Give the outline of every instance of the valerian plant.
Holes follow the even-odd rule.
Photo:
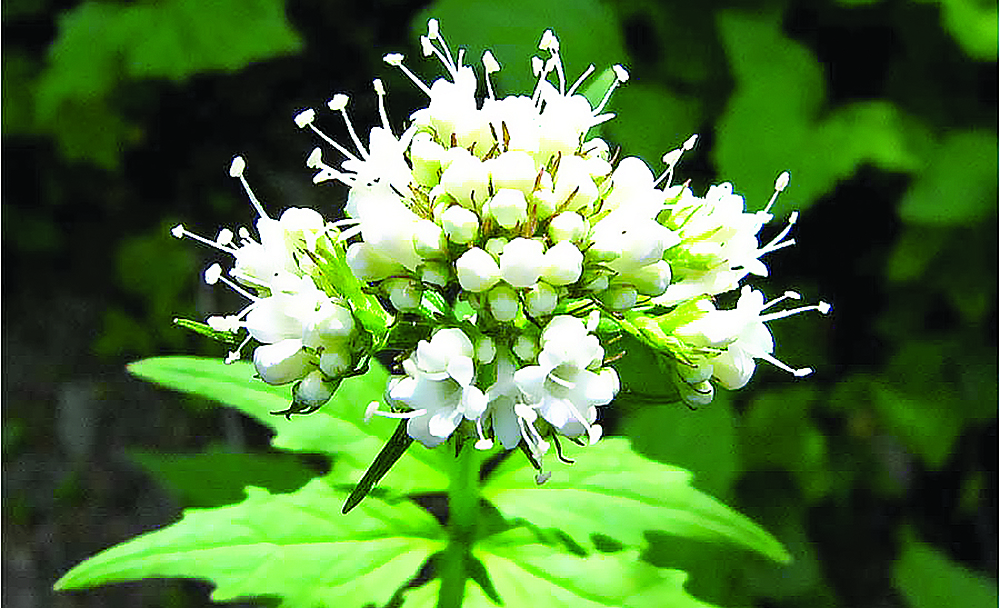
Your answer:
[[[604,437],[599,415],[620,390],[614,346],[624,333],[655,354],[674,399],[693,408],[711,403],[716,385],[735,390],[747,384],[759,359],[802,377],[810,368],[794,369],[776,359],[768,322],[806,310],[829,311],[827,303],[788,309],[778,305],[799,296],[792,291],[770,301],[744,279],[769,273],[761,256],[788,245],[795,214],[766,242],[758,235],[773,218],[769,208],[790,177],[780,174],[770,203],[751,213],[729,183],[712,186],[702,197],[674,181],[674,168],[695,137],[665,155],[659,176],[637,157],[620,158],[591,130],[614,117],[604,106],[629,73],[616,64],[600,80],[612,83],[593,106],[581,92],[594,66],[568,84],[555,34],[545,31],[531,65],[537,84],[528,94],[497,97],[490,77],[502,68],[488,50],[482,57],[481,82],[461,50],[453,55],[433,18],[421,43],[424,55],[439,58],[447,74],[428,86],[408,69],[401,54],[387,54],[384,61],[402,71],[429,99],[398,134],[386,113],[384,83],[374,80],[381,121],[364,144],[349,116],[347,95],[336,94],[327,105],[344,120],[348,146],[321,131],[312,108],[293,118],[333,150],[315,149],[307,159],[315,183],[337,180],[349,187],[345,217],[331,222],[313,209],[289,208],[273,217],[247,184],[244,159],[235,157],[229,173],[240,181],[257,215],[256,231],[223,229],[211,240],[177,225],[173,235],[202,241],[232,257],[230,270],[214,263],[204,274],[208,284],[224,283],[249,301],[238,313],[182,324],[234,346],[226,362],[191,358],[150,359],[130,367],[138,376],[238,408],[275,429],[276,448],[329,454],[334,464],[330,473],[287,495],[250,487],[245,502],[220,508],[186,511],[180,522],[105,551],[74,568],[56,584],[62,590],[143,577],[200,577],[214,582],[213,600],[272,595],[284,606],[432,605],[706,606],[683,590],[686,573],[656,567],[639,558],[648,531],[741,546],[781,562],[789,555],[766,531],[690,485],[690,473],[638,456],[625,439]],[[734,309],[718,309],[714,296],[740,290]],[[427,496],[447,488],[447,515]],[[373,418],[398,418],[395,433]],[[252,368],[240,358],[252,344]]]

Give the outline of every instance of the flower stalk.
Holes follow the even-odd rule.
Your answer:
[[[469,576],[468,566],[472,559],[471,550],[476,538],[477,528],[477,521],[480,515],[480,491],[479,487],[480,461],[479,450],[474,449],[470,442],[464,442],[452,467],[448,498],[448,523],[447,528],[449,540],[440,562],[440,574],[441,584],[437,608],[458,608],[462,604],[466,583]]]

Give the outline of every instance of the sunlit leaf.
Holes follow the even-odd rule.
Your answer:
[[[376,361],[371,363],[371,369],[366,375],[345,380],[338,389],[333,399],[319,411],[305,416],[293,416],[289,419],[270,413],[287,408],[290,398],[289,386],[274,387],[256,379],[252,365],[241,361],[228,366],[220,359],[184,357],[164,357],[141,361],[128,366],[133,374],[173,389],[211,399],[240,410],[275,430],[272,446],[283,449],[330,454],[335,459],[332,478],[349,485],[357,481],[391,435],[395,425],[393,421],[375,420],[368,424],[364,422],[364,410],[371,401],[380,399],[385,389],[387,374]],[[443,490],[447,485],[444,462],[445,450],[430,450],[414,444],[386,476],[385,485],[398,492]]]
[[[315,480],[293,494],[274,495],[258,488],[249,488],[247,500],[235,506],[187,511],[178,523],[127,542],[92,557],[71,570],[56,583],[56,589],[73,589],[149,577],[176,577],[208,579],[215,587],[211,598],[219,602],[258,596],[281,596],[283,607],[361,606],[371,602],[383,605],[418,569],[424,560],[441,546],[443,531],[430,514],[407,500],[393,505],[371,497],[348,516],[340,515],[339,506],[347,494],[333,489],[325,480]]]
[[[758,552],[777,561],[787,561],[788,555],[778,541],[751,521],[709,496],[691,487],[691,474],[681,469],[651,461],[634,452],[625,438],[607,438],[585,449],[565,451],[579,455],[574,465],[556,465],[551,478],[539,488],[533,471],[523,458],[509,458],[486,480],[483,493],[507,518],[521,518],[540,528],[561,530],[582,545],[589,545],[592,533],[600,533],[633,547],[641,547],[646,531],[662,531],[669,534],[712,542],[730,542]],[[601,521],[595,530],[594,519]]]
[[[521,529],[487,538],[477,547],[476,556],[482,561],[504,606],[538,606],[541,597],[546,607],[585,608],[611,607],[636,608],[659,608],[666,606],[681,608],[707,608],[711,606],[692,597],[683,589],[687,576],[684,572],[657,568],[640,560],[636,551],[626,551],[610,554],[594,554],[582,557],[563,552],[555,547],[539,543]],[[435,603],[440,584],[436,581],[406,594],[405,608],[431,608]],[[483,608],[496,606],[475,583],[468,581],[463,607]]]

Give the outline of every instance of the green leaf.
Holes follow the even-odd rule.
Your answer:
[[[116,110],[113,95],[118,84],[129,79],[167,77],[178,81],[207,70],[238,70],[252,62],[298,51],[303,43],[285,19],[283,0],[221,0],[207,3],[196,0],[168,0],[155,3],[127,3],[85,2],[60,16],[57,37],[50,48],[48,66],[39,78],[36,103],[37,118],[57,139],[61,151],[69,159],[83,159],[109,169],[115,168],[122,149],[139,138],[138,130],[121,118]]]
[[[900,216],[907,222],[931,225],[954,225],[971,223],[997,213],[997,174],[998,140],[996,132],[980,131],[950,132],[930,155],[931,161],[927,167],[913,183],[902,199],[899,210]]]
[[[507,2],[495,2],[491,0],[438,0],[422,12],[414,21],[413,29],[420,34],[425,34],[427,17],[439,18],[442,33],[454,52],[461,47],[467,48],[467,65],[477,65],[484,50],[490,49],[503,68],[494,76],[498,95],[530,95],[536,84],[530,65],[530,56],[541,53],[537,48],[543,32],[550,28],[558,37],[566,73],[567,87],[592,63],[599,72],[609,65],[624,62],[626,55],[619,22],[607,5],[597,0],[580,0],[568,3],[555,0],[511,0]],[[419,68],[418,73],[429,74],[437,72]]]
[[[190,357],[164,357],[143,360],[128,366],[131,373],[175,390],[208,398],[240,410],[275,430],[272,446],[282,449],[330,454],[334,459],[331,477],[349,484],[358,480],[392,433],[393,422],[374,420],[369,424],[364,423],[364,410],[369,403],[382,397],[388,377],[384,369],[374,360],[367,375],[344,380],[332,400],[316,413],[288,418],[270,414],[286,408],[290,400],[289,388],[271,386],[254,378],[255,373],[251,364],[242,361],[227,366],[222,360]],[[387,485],[397,492],[439,491],[447,486],[446,452],[413,445],[386,476]]]
[[[916,171],[922,164],[916,151],[926,136],[925,131],[891,104],[883,101],[858,102],[835,109],[824,116],[825,82],[821,66],[811,51],[783,34],[778,11],[752,13],[721,11],[718,17],[719,32],[736,80],[736,89],[716,127],[717,140],[712,152],[722,178],[735,184],[736,190],[745,196],[751,209],[762,207],[772,193],[775,178],[785,169],[792,174],[791,185],[772,210],[780,216],[792,208],[803,208],[830,190],[839,180],[850,176],[861,163],[870,162],[891,171]]]
[[[91,558],[71,570],[56,583],[56,590],[75,589],[107,583],[153,577],[205,578],[216,586],[210,598],[219,602],[258,596],[281,596],[283,607],[361,606],[369,602],[384,604],[418,569],[424,560],[443,545],[443,531],[431,515],[408,500],[393,505],[372,497],[347,517],[338,513],[345,495],[322,480],[315,480],[293,494],[273,495],[259,488],[249,488],[247,499],[238,505],[206,510],[187,510],[179,523],[123,543]]]
[[[218,448],[212,448],[203,453],[191,454],[171,454],[154,452],[132,451],[130,457],[170,490],[174,491],[185,506],[198,507],[213,507],[239,502],[245,497],[244,488],[248,486],[263,487],[272,492],[288,492],[296,490],[316,476],[316,472],[306,466],[292,454],[255,454],[231,452]]]
[[[995,3],[975,0],[919,0],[923,2],[933,2],[940,5],[942,28],[949,32],[966,54],[975,59],[986,61],[996,61],[998,54],[998,42],[1000,38],[997,27],[998,17],[998,10]]]
[[[713,402],[694,411],[679,403],[668,403],[630,408],[622,425],[623,432],[631,438],[634,449],[639,453],[654,460],[687,469],[694,474],[694,482],[697,487],[715,496],[727,496],[741,469],[736,442],[736,423],[728,394],[717,390]],[[628,407],[628,395],[619,397],[616,406]]]
[[[563,552],[555,547],[539,543],[523,529],[515,530],[486,539],[473,551],[483,564],[504,605],[514,607],[539,605],[540,598],[544,598],[544,606],[555,608],[596,608],[601,607],[648,608],[706,608],[711,606],[692,597],[683,589],[687,575],[682,571],[660,569],[640,560],[637,552],[632,550],[611,554],[592,554],[584,558]],[[406,595],[405,608],[432,607],[436,599],[440,583],[436,580]],[[469,581],[466,586],[465,608],[492,608],[496,606],[475,583]]]
[[[941,606],[956,605],[966,608],[991,608],[997,606],[999,599],[996,582],[975,574],[955,563],[931,546],[918,540],[910,530],[904,530],[901,554],[893,566],[893,582],[910,608],[937,608]]]
[[[646,531],[659,531],[678,536],[713,542],[732,542],[781,562],[789,560],[788,552],[772,536],[748,519],[709,496],[691,487],[691,473],[646,459],[632,450],[628,440],[620,438],[606,438],[580,452],[575,464],[558,468],[541,488],[535,483],[533,471],[523,458],[509,458],[486,480],[482,495],[492,502],[505,517],[523,519],[540,528],[562,530],[581,545],[589,544],[592,533],[604,534],[631,547],[641,547]],[[602,527],[595,530],[595,517],[599,517]]]

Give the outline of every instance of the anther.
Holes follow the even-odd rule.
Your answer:
[[[300,128],[304,128],[312,124],[315,118],[315,111],[310,108],[297,113],[294,117],[295,124]]]
[[[246,166],[245,160],[240,156],[235,156],[232,161],[229,172],[230,176],[236,178],[241,177]]]

